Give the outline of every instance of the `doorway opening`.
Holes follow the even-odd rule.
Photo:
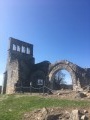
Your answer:
[[[55,90],[68,89],[73,89],[72,80],[70,73],[66,70],[62,69],[64,70],[61,70],[57,71],[55,75],[54,74],[53,83],[53,89]]]

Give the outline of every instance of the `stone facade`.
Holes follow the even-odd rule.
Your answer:
[[[52,64],[48,61],[44,61],[40,63],[36,64],[35,63],[35,59],[33,56],[33,45],[13,38],[10,38],[9,41],[8,57],[7,61],[6,70],[4,74],[4,78],[3,93],[10,94],[12,94],[16,92],[20,92],[20,89],[18,88],[23,87],[23,88],[28,87],[28,88],[30,87],[30,83],[32,83],[32,87],[37,88],[38,88],[44,85],[44,84],[49,87],[53,89],[53,78],[57,71],[64,69],[68,71],[70,74],[72,79],[73,89],[74,90],[75,90],[79,87],[80,88],[85,87],[85,86],[90,84],[90,68],[85,69],[80,67],[77,65],[70,62],[66,60],[65,60]],[[28,92],[31,89],[24,89],[24,91]],[[42,84],[40,86],[39,83],[41,80]],[[36,90],[37,92],[37,89]]]

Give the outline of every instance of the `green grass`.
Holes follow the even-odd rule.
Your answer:
[[[39,108],[48,107],[59,107],[59,106],[63,108],[80,108],[78,107],[88,108],[86,107],[90,108],[90,102],[88,101],[80,101],[70,100],[66,100],[47,98],[39,96],[34,96],[24,95],[20,95],[20,97],[17,96],[19,95],[1,95],[0,98],[0,120],[19,120],[23,117],[21,116],[26,112]]]

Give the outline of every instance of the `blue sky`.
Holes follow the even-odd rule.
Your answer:
[[[90,68],[90,39],[90,0],[0,0],[0,57],[0,84],[2,84],[2,77],[3,73],[5,70],[6,62],[7,58],[8,42],[9,37],[13,37],[19,39],[23,41],[28,42],[34,45],[34,55],[36,62],[40,62],[44,60],[48,60],[52,63],[65,59],[77,64],[82,67],[88,67]]]

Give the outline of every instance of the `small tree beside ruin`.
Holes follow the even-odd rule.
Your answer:
[[[59,90],[57,89],[61,89],[61,86],[66,84],[65,78],[65,74],[60,71],[59,71],[55,74],[54,78],[54,82],[53,80],[54,84],[54,89]]]

